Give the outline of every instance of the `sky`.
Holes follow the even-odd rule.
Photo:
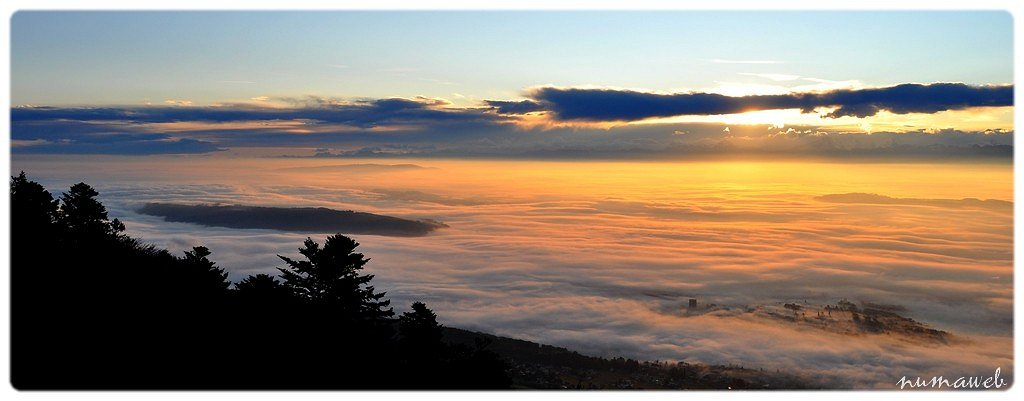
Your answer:
[[[774,81],[747,74],[780,74],[838,81],[857,80],[872,86],[914,82],[1012,83],[1011,16],[1003,12],[885,12],[778,12],[772,13],[714,12],[235,12],[218,13],[72,12],[20,12],[13,18],[14,104],[77,105],[132,105],[181,98],[201,104],[245,100],[260,96],[293,96],[305,94],[372,98],[421,96],[451,98],[457,94],[478,99],[515,99],[524,88],[547,84],[561,86],[594,85],[667,91],[711,88],[717,83],[770,84]]]
[[[281,154],[500,156],[588,155],[646,157],[712,153],[735,147],[748,152],[819,153],[877,153],[894,142],[822,137],[852,133],[965,132],[965,137],[938,141],[944,157],[952,146],[974,156],[973,145],[988,146],[983,154],[1007,155],[1012,139],[1012,21],[1005,12],[316,12],[20,12],[12,18],[12,144],[15,152],[101,154],[207,153],[226,150],[257,152],[285,147]],[[756,126],[763,131],[754,142],[733,133],[735,125]],[[769,135],[796,137],[787,145],[762,145]],[[699,139],[679,141],[680,131]],[[636,137],[651,145],[637,150]]]

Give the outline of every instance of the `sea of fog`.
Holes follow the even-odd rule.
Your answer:
[[[205,244],[233,281],[254,273],[273,273],[283,264],[275,255],[295,256],[305,236],[321,240],[328,234],[221,228],[169,222],[136,212],[146,202],[241,204],[267,206],[317,206],[444,222],[448,227],[418,238],[355,234],[378,289],[386,290],[398,313],[415,300],[425,301],[446,325],[562,346],[590,355],[726,364],[798,373],[839,386],[892,388],[901,377],[989,375],[998,367],[1004,376],[1012,376],[1013,191],[1011,163],[710,162],[586,162],[264,158],[236,158],[224,155],[137,157],[14,155],[11,165],[56,193],[81,180],[97,188],[111,215],[124,221],[130,234],[176,253]],[[762,306],[835,304],[844,299],[859,304],[879,304],[930,327],[951,333],[955,341],[931,342],[893,335],[839,332],[743,312]],[[688,313],[687,304],[692,297],[702,306],[716,304],[714,313]]]

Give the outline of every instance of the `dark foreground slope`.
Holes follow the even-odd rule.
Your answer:
[[[198,246],[178,257],[125,235],[123,223],[109,218],[94,189],[80,182],[55,201],[46,189],[22,175],[11,180],[12,224],[11,382],[17,389],[491,389],[510,388],[506,363],[482,347],[443,344],[435,315],[424,305],[416,302],[411,311],[396,315],[384,293],[373,288],[372,276],[361,272],[368,259],[356,251],[358,243],[340,234],[319,242],[307,239],[296,256],[283,257],[279,276],[253,275],[232,286],[225,272],[209,259],[210,250]]]
[[[683,364],[663,364],[589,357],[561,348],[440,326],[434,313],[422,303],[413,303],[411,310],[397,315],[382,291],[377,291],[371,283],[373,276],[361,272],[368,259],[356,251],[358,243],[342,235],[332,235],[321,243],[308,238],[295,256],[283,256],[279,276],[255,275],[233,284],[226,280],[227,274],[208,258],[212,252],[198,246],[178,257],[123,234],[124,226],[116,219],[110,219],[92,187],[79,183],[55,200],[46,189],[22,175],[11,180],[12,227],[11,294],[11,384],[22,390],[96,389],[410,389],[607,388],[801,388],[801,383],[744,369]]]
[[[482,343],[509,365],[509,372],[514,388],[529,389],[657,389],[668,390],[691,389],[701,390],[752,389],[812,389],[821,387],[803,378],[781,372],[771,372],[734,366],[716,366],[700,364],[641,361],[619,357],[610,359],[584,355],[564,348],[517,339],[446,327],[444,331],[445,341],[466,346]]]

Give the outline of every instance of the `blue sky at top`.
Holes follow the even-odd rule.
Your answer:
[[[18,12],[12,19],[12,104],[63,105],[132,105],[176,99],[205,104],[264,96],[408,97],[420,95],[470,103],[475,99],[515,99],[527,87],[546,84],[562,86],[592,85],[670,91],[710,88],[721,82],[773,83],[765,78],[742,73],[771,73],[832,80],[857,80],[868,85],[945,81],[979,84],[1012,82],[1012,18],[1007,12],[994,12],[490,12]],[[773,61],[769,63],[722,63],[726,61]]]

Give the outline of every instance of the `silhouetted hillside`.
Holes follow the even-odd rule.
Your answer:
[[[583,355],[565,348],[448,327],[444,327],[444,339],[454,344],[471,345],[484,341],[487,345],[487,349],[495,353],[510,365],[510,374],[514,388],[539,389],[808,389],[821,387],[802,378],[780,372],[771,372],[734,366],[715,366],[700,364],[641,361],[619,357],[610,359]]]
[[[225,272],[210,259],[211,250],[198,246],[178,257],[123,234],[124,225],[109,217],[95,190],[83,183],[75,184],[56,201],[42,186],[22,174],[11,179],[12,223],[12,280],[11,383],[19,389],[421,389],[509,388],[505,362],[484,348],[448,344],[432,333],[441,331],[433,312],[420,302],[397,318],[385,293],[372,287],[373,275],[362,273],[367,259],[355,250],[359,244],[342,234],[330,236],[322,244],[307,238],[296,258],[282,256],[280,276],[259,275],[247,277],[232,288]]]
[[[200,246],[176,256],[124,234],[124,224],[109,217],[95,190],[81,182],[57,198],[22,174],[11,179],[12,231],[11,383],[18,389],[445,389],[578,388],[803,388],[798,380],[741,368],[643,362],[589,357],[561,348],[441,326],[432,310],[419,301],[397,317],[385,293],[372,286],[373,275],[363,272],[368,259],[357,252],[358,242],[338,233],[318,242],[309,237],[298,250],[299,257],[278,255],[283,263],[279,275],[255,274],[233,284],[227,281],[227,274],[210,259],[211,249]],[[265,209],[209,206],[175,209],[173,205],[148,205],[153,208],[254,221]],[[308,218],[307,209],[273,209],[275,218]]]

